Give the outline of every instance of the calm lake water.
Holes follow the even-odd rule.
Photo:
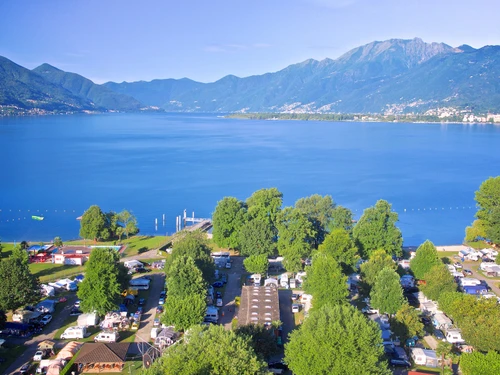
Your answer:
[[[418,245],[427,238],[439,245],[460,243],[464,236],[464,228],[473,221],[475,210],[474,193],[484,179],[500,174],[500,127],[491,125],[374,123],[285,121],[258,121],[225,119],[210,115],[162,114],[110,114],[14,118],[0,118],[0,154],[2,177],[0,201],[0,237],[2,241],[47,241],[58,235],[64,240],[78,238],[79,222],[75,219],[94,203],[106,210],[130,209],[137,217],[143,234],[163,234],[175,231],[175,217],[187,209],[189,217],[194,210],[196,217],[210,217],[218,201],[226,195],[245,199],[261,187],[276,187],[284,193],[284,205],[293,205],[298,198],[316,193],[331,195],[337,203],[349,207],[359,217],[364,209],[381,199],[387,199],[399,214],[405,245]],[[32,214],[45,216],[44,222],[31,220]],[[164,226],[162,219],[163,213],[167,218]]]

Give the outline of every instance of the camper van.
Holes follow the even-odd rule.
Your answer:
[[[205,322],[216,323],[218,322],[219,317],[218,310],[216,307],[212,306],[208,306],[206,312],[206,314],[204,320]]]
[[[292,278],[289,281],[290,289],[295,289],[296,287],[296,279]]]
[[[60,338],[63,339],[81,339],[85,338],[87,334],[86,327],[84,326],[73,326],[68,328],[61,334]]]
[[[102,331],[94,338],[94,342],[99,342],[114,343],[118,340],[119,334],[118,336],[118,332],[112,331]]]
[[[455,329],[451,329],[447,331],[446,335],[446,339],[448,342],[453,344],[458,343],[463,343],[466,341],[462,339],[460,330]]]
[[[282,274],[280,278],[280,285],[283,289],[284,288],[288,289],[288,276],[285,272],[285,274]]]

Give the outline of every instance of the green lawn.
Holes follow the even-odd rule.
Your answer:
[[[475,249],[480,249],[491,248],[491,245],[490,245],[484,241],[472,241],[465,244]]]
[[[14,249],[14,244],[12,243],[1,243],[2,249],[0,255],[0,259],[3,258],[5,258],[11,255],[12,251],[13,247]]]
[[[67,265],[48,263],[30,263],[29,266],[30,270],[34,275],[39,277],[41,283],[45,283],[55,281],[62,278],[70,278],[75,276],[84,272],[86,266],[77,266]]]
[[[119,245],[125,245],[127,246],[122,256],[125,257],[136,255],[149,250],[162,248],[166,247],[166,246],[170,239],[170,237],[166,236],[133,236],[128,239],[124,238],[123,237],[122,241],[104,241],[95,243],[89,240],[84,241],[84,240],[69,241],[65,242],[65,245],[86,245],[90,246],[94,245],[99,246],[103,246],[108,245],[112,246]]]

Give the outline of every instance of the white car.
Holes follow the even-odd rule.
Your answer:
[[[79,308],[80,306],[80,300],[78,300],[74,303],[74,307]]]
[[[226,263],[225,267],[226,269],[230,269],[231,267],[231,263],[229,262],[227,263]]]
[[[44,315],[40,321],[41,324],[46,325],[52,320],[52,315],[48,314],[46,315]]]
[[[292,313],[298,313],[300,310],[301,305],[299,304],[292,304]]]
[[[223,302],[222,298],[217,298],[216,302],[216,306],[218,307],[222,307],[223,306]]]
[[[463,268],[462,264],[458,262],[456,262],[453,264],[455,267],[455,268],[459,269]]]
[[[35,355],[33,357],[33,361],[41,361],[43,359],[44,353],[45,352],[38,350],[40,351],[36,351]]]

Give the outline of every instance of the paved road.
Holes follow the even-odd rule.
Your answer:
[[[283,324],[283,330],[282,335],[283,343],[287,343],[289,334],[295,327],[295,321],[294,316],[292,312],[292,299],[291,301],[292,290],[288,289],[283,289],[278,291],[279,295],[280,319]]]
[[[223,297],[223,307],[220,308],[219,313],[219,324],[224,325],[226,329],[231,330],[231,321],[237,314],[237,309],[235,305],[235,297],[241,296],[241,276],[246,272],[243,268],[243,257],[235,256],[231,257],[232,261],[232,265],[231,269],[224,269],[220,271],[228,274],[228,281],[226,285]]]
[[[164,288],[165,282],[165,273],[158,273],[156,274],[151,274],[151,280],[149,297],[146,302],[145,306],[144,313],[141,318],[141,322],[140,327],[136,334],[135,339],[135,343],[142,342],[149,342],[150,338],[151,338],[150,334],[152,329],[156,311],[156,307],[158,306],[159,296],[161,292]]]
[[[465,269],[469,269],[472,273],[472,277],[476,278],[480,280],[485,280],[488,285],[491,289],[491,291],[497,295],[498,296],[500,296],[500,288],[496,287],[499,282],[499,281],[494,279],[488,278],[478,273],[475,269],[479,266],[480,262],[467,261],[463,263],[463,265]]]
[[[27,340],[6,338],[6,342],[13,342],[17,344],[23,344],[26,346],[26,350],[15,360],[7,370],[5,374],[15,374],[19,373],[19,368],[25,363],[31,360],[37,349],[39,343],[45,340],[52,340],[57,331],[64,323],[69,316],[71,308],[77,299],[76,294],[72,294],[67,295],[68,301],[64,303],[64,307],[58,314],[53,316],[53,320],[43,329],[42,333]],[[62,347],[67,343],[65,342],[57,343]]]

